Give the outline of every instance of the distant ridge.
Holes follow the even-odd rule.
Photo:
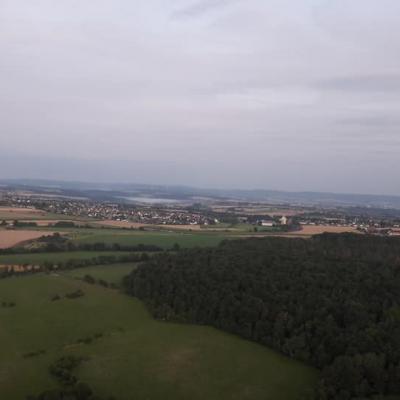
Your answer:
[[[66,181],[34,179],[0,179],[0,185],[7,188],[31,190],[37,192],[46,189],[46,193],[58,193],[78,195],[94,199],[115,200],[132,195],[143,195],[160,198],[171,198],[181,200],[190,200],[194,201],[198,198],[206,198],[237,201],[262,202],[274,204],[289,204],[293,205],[335,207],[341,206],[346,207],[359,206],[364,207],[387,208],[400,209],[400,196],[361,194],[316,192],[309,191],[297,192],[257,189],[252,190],[234,189],[216,189],[198,188],[187,186],[177,186],[146,184],[104,182],[104,183],[72,181]]]

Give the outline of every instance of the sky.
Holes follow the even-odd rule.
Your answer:
[[[400,195],[400,0],[189,0],[0,0],[0,178],[29,178],[189,185],[216,188],[271,189],[295,191],[319,191]]]

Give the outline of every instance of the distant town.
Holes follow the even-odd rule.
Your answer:
[[[19,192],[21,191],[0,190],[0,206],[38,209],[55,216],[60,216],[83,220],[112,221],[124,223],[152,225],[179,226],[197,226],[221,228],[237,225],[247,226],[248,230],[256,232],[272,230],[286,232],[292,232],[299,231],[306,227],[318,226],[350,228],[359,232],[381,235],[400,235],[400,215],[383,210],[352,207],[338,207],[326,209],[318,207],[306,207],[282,205],[270,205],[257,203],[234,201],[223,201],[217,200],[206,204],[196,203],[189,205],[183,205],[178,203],[142,204],[132,204],[124,202],[97,201],[89,199],[70,198]],[[11,227],[18,221],[10,220],[1,222]]]

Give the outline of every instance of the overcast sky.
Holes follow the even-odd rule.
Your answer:
[[[394,194],[400,194],[400,0],[23,0],[0,0],[0,178],[18,177],[170,184],[189,184],[193,186],[231,188],[253,188]]]

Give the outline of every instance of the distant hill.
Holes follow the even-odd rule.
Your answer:
[[[40,180],[16,179],[0,180],[0,185],[10,189],[30,190],[37,193],[44,192],[66,196],[85,197],[92,199],[122,201],[124,197],[141,196],[152,197],[160,199],[173,199],[190,202],[195,202],[202,199],[219,200],[230,200],[254,202],[263,202],[273,204],[286,204],[308,206],[319,206],[326,207],[333,206],[352,207],[356,206],[365,207],[400,209],[400,196],[353,194],[314,192],[293,192],[258,189],[254,190],[193,188],[195,187],[123,183],[96,183],[92,182]]]

